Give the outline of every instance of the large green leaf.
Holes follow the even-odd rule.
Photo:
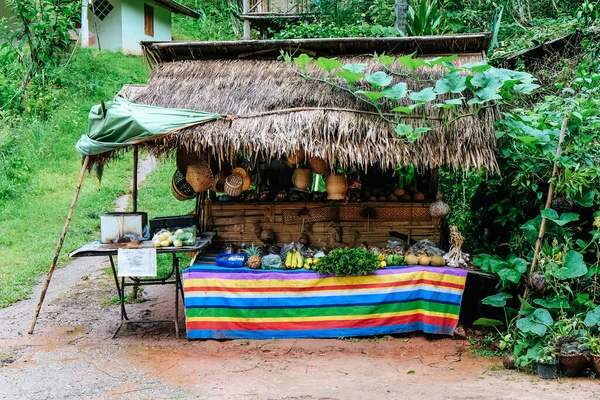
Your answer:
[[[413,105],[405,106],[398,106],[392,109],[393,112],[400,112],[409,115],[414,111],[414,109],[418,107],[418,104],[411,104]]]
[[[557,309],[557,310],[569,308],[570,305],[568,299],[556,297],[553,297],[548,299],[534,299],[533,302],[538,305],[547,309]]]
[[[413,92],[409,94],[409,98],[414,101],[420,102],[425,103],[423,102],[428,102],[433,100],[436,98],[436,94],[433,87],[429,87],[417,92]]]
[[[540,85],[531,83],[527,83],[523,84],[515,84],[513,88],[517,91],[522,93],[529,94],[534,90],[540,87]]]
[[[519,330],[525,333],[533,333],[538,336],[543,337],[546,333],[548,327],[552,325],[554,321],[551,315],[548,310],[543,309],[535,309],[532,314],[518,320],[516,325]]]
[[[505,281],[509,281],[513,283],[518,284],[520,281],[522,274],[522,273],[515,269],[508,268],[504,268],[500,270],[497,273],[501,280]]]
[[[435,107],[446,109],[448,109],[456,107],[462,105],[463,101],[463,100],[462,96],[461,98],[453,99],[449,99],[442,103],[435,104]]]
[[[425,60],[426,65],[433,67],[436,65],[445,65],[446,63],[450,63],[455,60],[458,56],[455,53],[454,55],[446,56],[435,57],[435,58]]]
[[[489,305],[495,307],[505,307],[507,303],[506,304],[506,300],[512,298],[511,294],[503,293],[502,292],[497,294],[493,295],[487,297],[482,300],[482,304],[487,305]]]
[[[313,59],[313,58],[303,53],[297,57],[293,58],[294,62],[300,69],[304,69]]]
[[[353,64],[344,64],[342,67],[344,70],[356,73],[361,73],[367,68],[367,64],[359,63],[355,63]]]
[[[584,207],[589,207],[593,206],[594,202],[595,195],[595,191],[590,189],[591,190],[586,190],[576,196],[575,196],[573,200],[581,206]]]
[[[381,71],[379,71],[372,74],[368,74],[365,76],[365,80],[370,83],[373,87],[378,88],[386,87],[386,86],[390,85],[392,81],[392,77]]]
[[[378,102],[376,101],[380,99],[385,96],[382,92],[370,91],[359,90],[354,93],[356,94],[361,94],[365,96],[374,102]]]
[[[580,277],[585,275],[588,270],[586,264],[583,260],[583,255],[575,250],[569,250],[564,257],[564,263],[562,267],[556,271],[555,276],[559,279],[570,279]]]
[[[417,59],[412,57],[417,53],[413,53],[399,58],[398,61],[405,66],[414,71],[418,68],[428,64],[422,59]]]
[[[357,81],[365,77],[364,76],[364,75],[354,72],[346,70],[341,70],[335,72],[336,75],[344,79],[351,85],[355,83]]]
[[[448,93],[460,93],[466,89],[466,77],[461,75],[457,71],[448,73],[441,79],[436,82],[435,91],[438,95]]]
[[[481,102],[486,102],[494,100],[498,100],[502,99],[502,97],[497,89],[493,87],[485,87],[476,91],[475,93],[478,97]]]
[[[592,327],[596,326],[600,327],[600,306],[597,306],[597,307],[587,313],[584,322],[587,326]]]
[[[483,318],[479,318],[473,322],[473,325],[478,326],[491,327],[495,327],[502,326],[505,324],[504,323],[500,321],[495,319]]]
[[[482,62],[475,62],[467,63],[462,65],[462,68],[470,70],[474,72],[482,72],[492,68],[491,66],[484,61],[480,61]]]
[[[377,57],[379,61],[381,61],[385,66],[389,67],[395,60],[395,58],[384,54],[381,55]]]
[[[541,215],[545,218],[550,220],[559,225],[559,226],[563,226],[570,222],[579,220],[579,215],[574,213],[564,213],[559,217],[557,212],[553,209],[549,208],[541,211]]]
[[[342,64],[339,60],[326,58],[322,57],[319,57],[315,64],[315,65],[324,70],[330,73],[334,70],[341,67],[343,65]]]
[[[394,101],[398,101],[400,99],[404,98],[407,94],[407,87],[406,83],[402,82],[401,82],[389,87],[386,88],[382,91],[385,96],[386,97]]]

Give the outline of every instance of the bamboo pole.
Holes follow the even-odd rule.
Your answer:
[[[533,260],[530,268],[529,275],[530,276],[535,272],[538,262],[538,255],[541,249],[545,233],[547,222],[547,218],[542,217],[540,228],[535,247]],[[564,142],[568,119],[568,115],[564,117],[561,129],[557,148],[555,154],[556,159],[561,156],[562,148]],[[554,184],[550,181],[545,207],[545,209],[550,209],[555,188]],[[558,169],[557,161],[555,159],[554,163],[551,178],[557,175]],[[523,296],[525,300],[528,293],[528,287],[526,286]]]
[[[89,164],[89,156],[86,156],[83,163],[75,192],[59,242],[53,259],[51,264],[36,308],[34,317],[29,330],[28,334],[33,334],[36,323],[49,285],[61,251],[74,211],[80,191],[86,170]]]

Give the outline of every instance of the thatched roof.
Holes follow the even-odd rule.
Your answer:
[[[381,120],[377,115],[365,113],[373,111],[369,105],[338,89],[334,89],[327,84],[307,80],[290,71],[284,62],[276,59],[280,49],[317,55],[337,56],[342,63],[367,63],[369,73],[379,69],[373,62],[373,53],[402,54],[417,51],[427,58],[442,54],[460,53],[454,64],[481,61],[484,56],[481,50],[487,45],[488,35],[467,35],[460,37],[439,37],[376,39],[327,39],[283,41],[210,42],[198,43],[143,43],[144,52],[155,65],[148,85],[124,87],[120,95],[135,102],[163,107],[192,109],[240,116],[232,121],[222,120],[178,131],[169,136],[147,144],[154,152],[162,154],[181,146],[199,152],[211,152],[220,159],[233,158],[238,151],[271,158],[291,153],[301,147],[310,155],[324,157],[332,163],[336,158],[344,167],[351,164],[362,167],[379,163],[384,167],[413,164],[422,167],[449,165],[455,168],[485,168],[496,172],[494,125],[496,111],[490,108],[483,111],[478,118],[462,118],[452,125],[427,132],[415,144],[409,144],[394,132],[394,125]],[[430,71],[421,71],[422,82],[406,80],[410,90],[419,90],[432,85]],[[403,121],[418,126],[422,124],[421,116],[412,116]],[[439,109],[431,108],[426,111],[429,119],[441,116]],[[433,80],[442,77],[444,69],[434,69]]]

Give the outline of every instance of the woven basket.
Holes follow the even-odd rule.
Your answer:
[[[600,355],[592,355],[592,361],[593,369],[596,374],[597,377],[600,377]]]
[[[251,185],[251,179],[249,175],[248,175],[244,177],[243,176],[243,180],[242,191],[248,191]]]
[[[312,182],[312,170],[308,168],[301,167],[294,170],[292,177],[292,182],[296,188],[301,190],[305,190],[311,186]]]
[[[576,377],[582,375],[585,371],[589,365],[589,361],[588,357],[584,354],[580,354],[566,355],[561,354],[559,357],[559,363],[562,370],[565,376],[570,377]]]
[[[347,189],[347,180],[345,175],[341,174],[332,174],[326,178],[326,190],[328,194],[327,200],[343,200],[345,197],[345,193]]]
[[[212,191],[221,193],[224,192],[224,188],[226,176],[225,175],[221,173],[217,173],[214,178],[214,183],[212,187],[211,188]]]
[[[317,157],[308,157],[307,160],[308,164],[314,173],[318,174],[322,174],[320,175],[327,174],[329,171],[326,161],[321,158]]]
[[[182,174],[185,175],[187,171],[188,166],[201,162],[201,159],[198,154],[194,152],[190,152],[183,148],[179,148],[176,153],[176,163],[177,167]]]
[[[240,196],[242,192],[243,182],[243,178],[239,175],[232,174],[228,176],[225,180],[224,190],[228,195],[232,197],[236,197]]]
[[[316,207],[314,208],[310,208],[307,215],[301,215],[298,209],[288,210],[282,210],[282,215],[284,224],[289,225],[293,225],[305,223],[339,221],[340,213],[340,207]]]
[[[186,178],[187,182],[193,187],[196,192],[201,192],[210,189],[214,184],[214,177],[212,172],[208,164],[203,159],[201,161],[195,164],[187,166]]]
[[[305,160],[305,153],[303,149],[299,149],[293,154],[287,156],[287,163],[291,166],[295,166],[298,164],[302,164]]]
[[[195,197],[197,194],[194,190],[185,179],[184,175],[177,169],[174,174],[172,178],[171,192],[176,199],[182,201],[189,200]]]

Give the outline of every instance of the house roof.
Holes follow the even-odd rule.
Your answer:
[[[172,0],[151,0],[154,2],[166,8],[175,13],[188,16],[194,18],[200,18],[200,14],[196,11],[187,6],[184,5]]]
[[[483,60],[488,34],[438,37],[367,39],[363,38],[267,41],[181,43],[143,42],[142,47],[147,57],[155,64],[150,82],[146,85],[125,86],[119,95],[135,102],[161,107],[199,110],[236,116],[234,120],[223,120],[183,129],[146,144],[157,154],[164,154],[181,147],[201,153],[210,152],[219,160],[231,160],[239,152],[275,159],[303,147],[308,156],[324,157],[331,165],[336,161],[343,166],[352,165],[362,167],[378,164],[386,168],[412,164],[421,167],[486,168],[490,171],[496,171],[494,123],[498,115],[495,108],[486,108],[476,117],[461,118],[449,126],[443,125],[428,132],[412,144],[399,137],[394,130],[395,125],[381,119],[368,104],[357,101],[355,97],[328,84],[305,79],[292,71],[283,61],[277,59],[281,50],[314,55],[337,56],[342,63],[365,63],[369,74],[382,69],[373,59],[373,53],[401,54],[417,52],[424,58],[458,52],[457,65]],[[421,90],[446,73],[441,66],[431,70],[416,70],[420,80],[395,76],[393,83],[405,80],[410,90]],[[427,106],[426,115],[435,122],[442,119],[442,109]],[[423,125],[422,116],[406,116],[402,121],[417,127]],[[95,159],[100,162],[112,156],[105,154]],[[393,107],[391,103],[384,106],[384,113]]]

